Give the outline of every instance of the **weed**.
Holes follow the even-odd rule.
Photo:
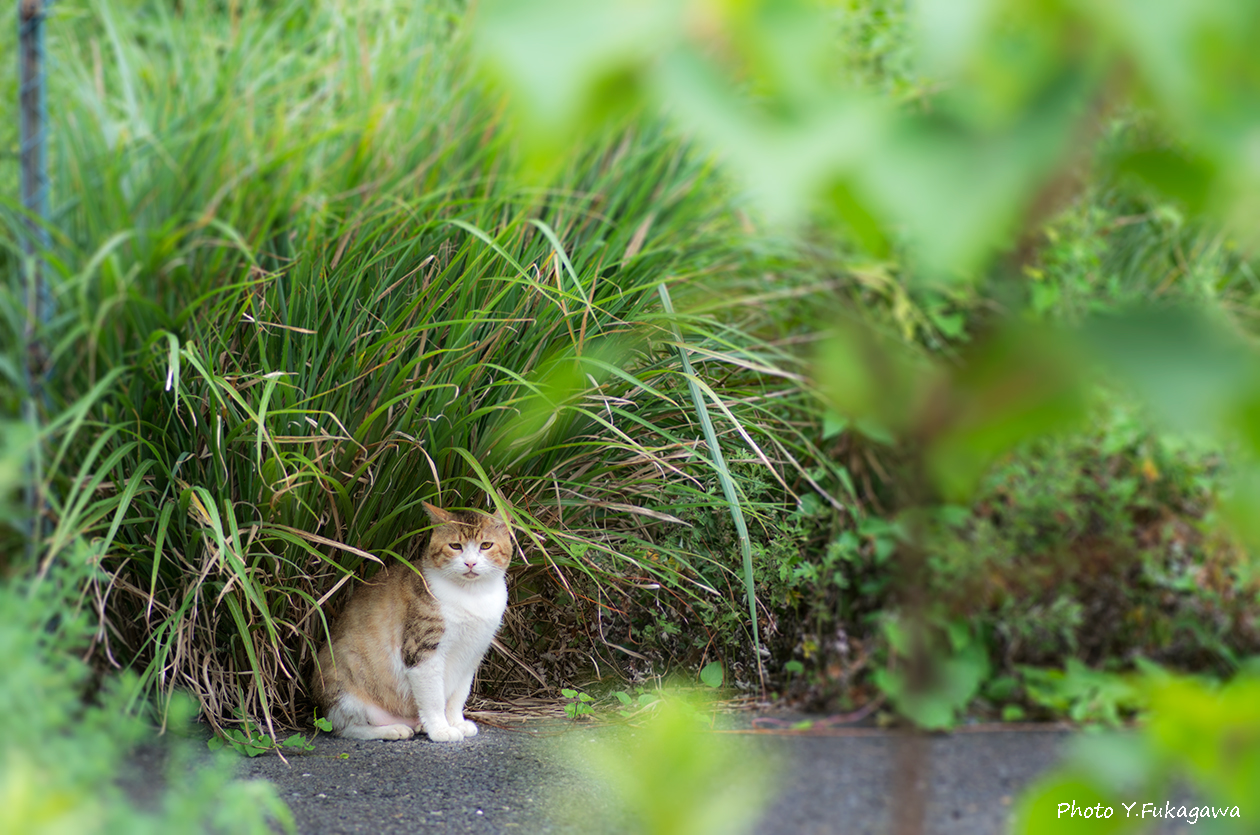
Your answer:
[[[1133,681],[1134,676],[1105,671],[1091,670],[1075,659],[1069,659],[1064,670],[1020,668],[1029,702],[1050,709],[1055,715],[1065,715],[1077,723],[1103,723],[1113,727],[1147,706],[1146,694]]]
[[[278,741],[258,728],[246,717],[242,717],[240,721],[241,727],[229,727],[207,740],[207,747],[213,751],[227,747],[244,756],[254,757],[264,753],[279,751],[286,749],[309,751],[314,750],[314,734],[309,739],[305,734],[297,733],[291,734],[282,741]],[[317,732],[331,733],[333,729],[331,722],[325,718],[316,716],[313,721]]]
[[[560,694],[567,700],[564,706],[565,715],[570,719],[575,721],[583,717],[592,715],[594,710],[591,704],[594,698],[584,692],[571,689],[563,688]]]
[[[612,695],[620,705],[618,712],[623,718],[629,718],[636,715],[644,709],[658,702],[661,697],[657,691],[643,691],[633,695],[623,690],[616,690]]]

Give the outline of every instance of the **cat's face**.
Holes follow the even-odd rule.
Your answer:
[[[501,517],[477,513],[453,513],[425,504],[430,516],[438,525],[432,530],[430,542],[426,551],[425,563],[437,569],[442,575],[455,582],[472,583],[501,578],[511,559],[512,543],[508,526]]]

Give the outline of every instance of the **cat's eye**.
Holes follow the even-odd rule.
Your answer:
[[[492,547],[493,543],[488,541],[486,542],[482,542],[480,545],[481,550],[488,550]]]
[[[452,542],[447,544],[453,551],[458,551],[462,549],[462,543]]]

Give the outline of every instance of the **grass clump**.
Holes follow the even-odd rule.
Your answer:
[[[692,284],[748,270],[724,187],[676,138],[649,124],[619,132],[569,162],[546,190],[518,184],[493,100],[470,79],[458,5],[303,3],[221,10],[103,2],[61,4],[49,30],[49,49],[65,57],[49,95],[57,100],[53,200],[58,215],[49,272],[58,312],[42,338],[52,351],[47,420],[76,430],[64,434],[42,484],[54,533],[40,542],[40,565],[64,562],[76,537],[91,542],[89,597],[97,607],[96,657],[138,670],[140,691],[164,698],[186,687],[216,724],[255,716],[269,736],[307,719],[303,675],[345,588],[386,560],[409,556],[423,535],[422,499],[475,507],[489,499],[510,509],[529,567],[518,574],[505,642],[516,659],[559,655],[574,634],[598,635],[613,588],[665,584],[724,609],[740,605],[739,554],[666,545],[663,531],[682,524],[679,506],[725,515],[690,399],[685,351],[714,413],[718,443],[776,477],[807,454],[800,428],[781,415],[806,408],[797,357],[776,343],[775,323],[755,307],[694,315]],[[23,297],[12,222],[4,260],[6,345],[17,346]],[[534,686],[538,672],[506,660],[487,674],[489,692]],[[668,282],[683,313],[665,316],[656,292]]]

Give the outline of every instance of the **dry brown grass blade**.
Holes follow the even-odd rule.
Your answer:
[[[637,228],[623,255],[623,260],[628,261],[634,258],[641,250],[647,235],[655,219],[655,213],[650,213]]]
[[[281,524],[272,524],[271,527],[282,530],[305,539],[311,542],[342,550],[375,562],[380,565],[384,565],[383,561],[371,553],[337,541]]]
[[[532,667],[506,646],[497,638],[497,637],[492,640],[492,646],[500,653],[526,672],[542,686],[548,687],[546,680],[535,671]]]

